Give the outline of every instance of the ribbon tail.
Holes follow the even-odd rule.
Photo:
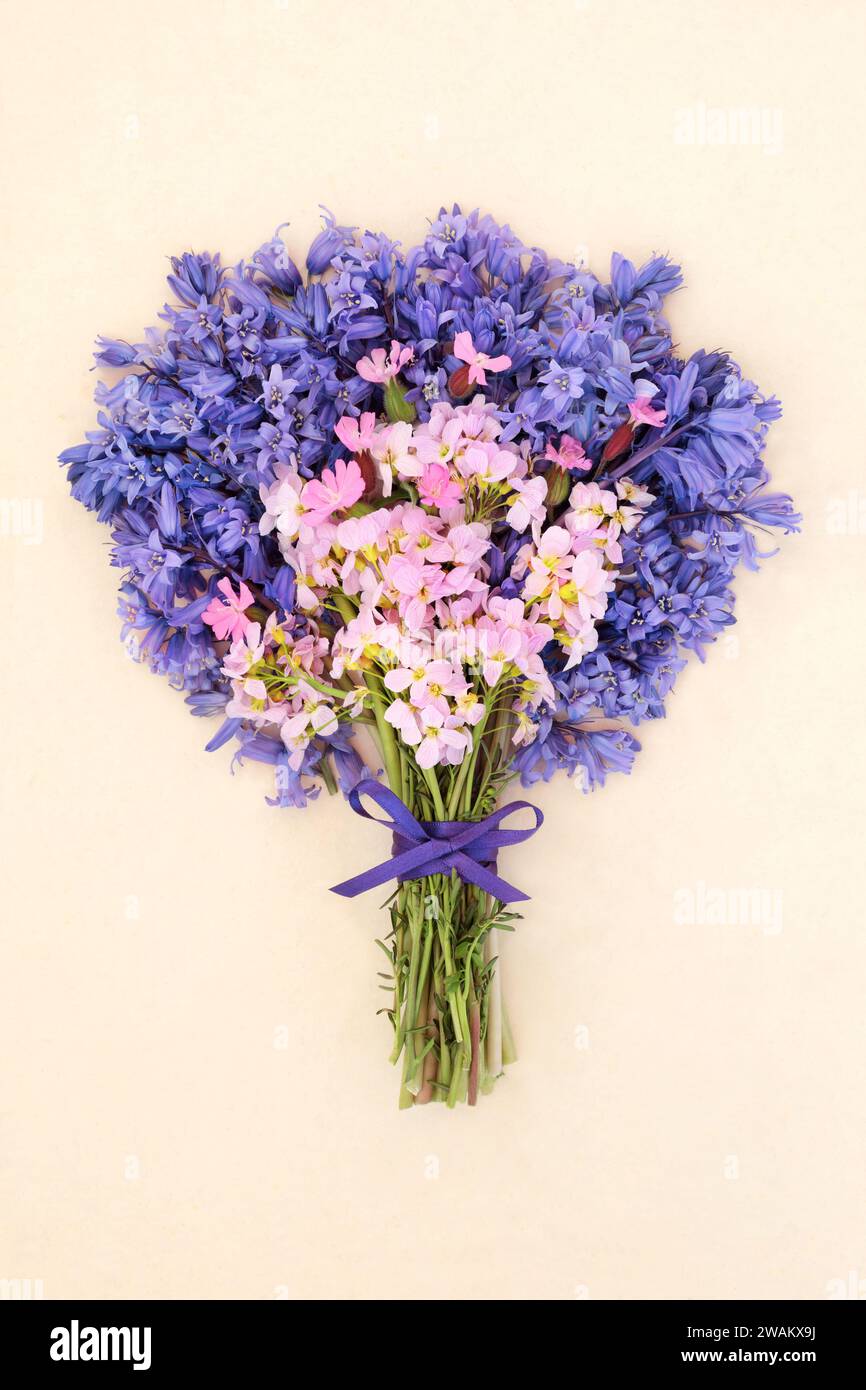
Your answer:
[[[421,844],[403,852],[364,872],[332,887],[330,891],[345,897],[354,897],[368,890],[379,886],[395,878],[413,878],[422,877],[427,870],[428,865],[441,854],[441,847],[434,842],[426,841]]]

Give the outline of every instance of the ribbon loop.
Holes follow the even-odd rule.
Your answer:
[[[353,897],[395,878],[401,881],[454,872],[464,881],[473,884],[502,902],[525,901],[528,895],[504,881],[495,872],[498,849],[525,841],[539,829],[544,819],[541,811],[529,802],[516,801],[499,808],[483,819],[476,821],[419,821],[395,793],[373,779],[363,779],[349,794],[348,801],[356,813],[392,831],[392,853],[390,859],[333,887],[331,891],[347,897]],[[521,829],[502,829],[502,823],[517,811],[530,810],[536,821],[532,827]],[[372,815],[361,803],[366,795],[391,819]]]

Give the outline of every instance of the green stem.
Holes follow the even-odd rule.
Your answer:
[[[403,781],[400,752],[395,732],[384,716],[386,708],[375,678],[368,673],[364,677],[366,685],[371,692],[377,732],[386,772],[391,790],[399,796],[403,789]]]
[[[423,775],[431,794],[435,811],[438,819],[444,821],[448,819],[443,799],[436,774],[431,767],[423,770]]]

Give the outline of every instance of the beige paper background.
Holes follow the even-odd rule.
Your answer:
[[[4,4],[3,496],[43,505],[43,543],[33,545],[4,511],[3,769],[4,811],[0,1278],[41,1280],[46,1297],[652,1299],[866,1296],[863,865],[865,488],[863,477],[863,8],[856,0],[615,3],[333,4],[240,0],[132,6],[85,0],[74,6]],[[107,532],[69,499],[54,456],[92,425],[90,351],[97,331],[136,337],[162,304],[167,255],[195,246],[240,258],[284,220],[299,259],[317,225],[317,203],[412,242],[444,200],[498,212],[530,240],[566,256],[583,247],[598,268],[616,247],[637,259],[664,248],[683,260],[688,286],[670,305],[675,334],[685,348],[727,346],[787,407],[767,455],[779,485],[795,493],[807,525],[758,576],[742,575],[735,635],[683,676],[665,721],[646,727],[636,773],[587,798],[565,779],[537,791],[546,827],[509,865],[534,898],[506,953],[506,985],[522,1060],[477,1112],[398,1111],[377,987],[376,900],[336,901],[327,885],[382,853],[381,835],[327,797],[304,813],[270,811],[264,769],[229,776],[227,752],[209,757],[180,697],[126,658],[118,639]],[[674,896],[699,886],[780,894],[781,924],[682,925]],[[681,143],[701,107],[765,112],[764,143]]]

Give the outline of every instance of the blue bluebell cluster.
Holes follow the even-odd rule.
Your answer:
[[[147,664],[184,692],[194,715],[223,715],[229,692],[213,630],[201,619],[220,579],[246,582],[263,611],[293,612],[295,580],[272,535],[260,533],[261,487],[274,483],[276,465],[291,464],[310,479],[345,453],[333,430],[339,418],[381,408],[381,389],[356,372],[357,361],[396,339],[415,353],[403,372],[406,395],[424,421],[461,364],[453,352],[455,335],[468,330],[478,351],[510,358],[510,368],[489,377],[484,393],[497,409],[504,438],[522,447],[537,473],[553,466],[543,457],[548,443],[567,434],[582,444],[588,465],[573,477],[604,484],[626,475],[655,496],[638,528],[623,538],[621,577],[599,629],[599,646],[569,671],[554,643],[545,657],[557,694],[557,707],[539,713],[536,739],[516,751],[515,765],[526,785],[559,770],[580,771],[587,789],[630,767],[638,746],[632,727],[659,716],[689,652],[699,655],[734,621],[732,579],[739,563],[756,569],[767,532],[796,530],[799,519],[788,496],[770,491],[763,453],[768,426],[781,412],[723,351],[679,355],[662,312],[664,298],[683,283],[679,267],[656,255],[639,268],[614,254],[608,281],[524,244],[492,216],[442,209],[422,243],[406,251],[383,235],[341,226],[327,213],[300,272],[278,232],[246,262],[225,268],[217,255],[187,253],[171,261],[170,303],[140,344],[100,338],[95,361],[114,372],[97,386],[98,423],[83,443],[63,452],[73,496],[112,528],[112,562],[125,572],[119,593],[123,635]],[[289,768],[284,745],[236,719],[224,719],[209,748],[237,739],[240,755],[277,767],[277,805],[302,805],[317,788],[318,774],[348,790],[365,770],[345,737],[312,743],[300,772]],[[665,421],[633,430],[626,449],[617,446],[638,383],[651,384]],[[509,571],[522,540],[504,527],[492,556],[492,582],[514,593]]]

